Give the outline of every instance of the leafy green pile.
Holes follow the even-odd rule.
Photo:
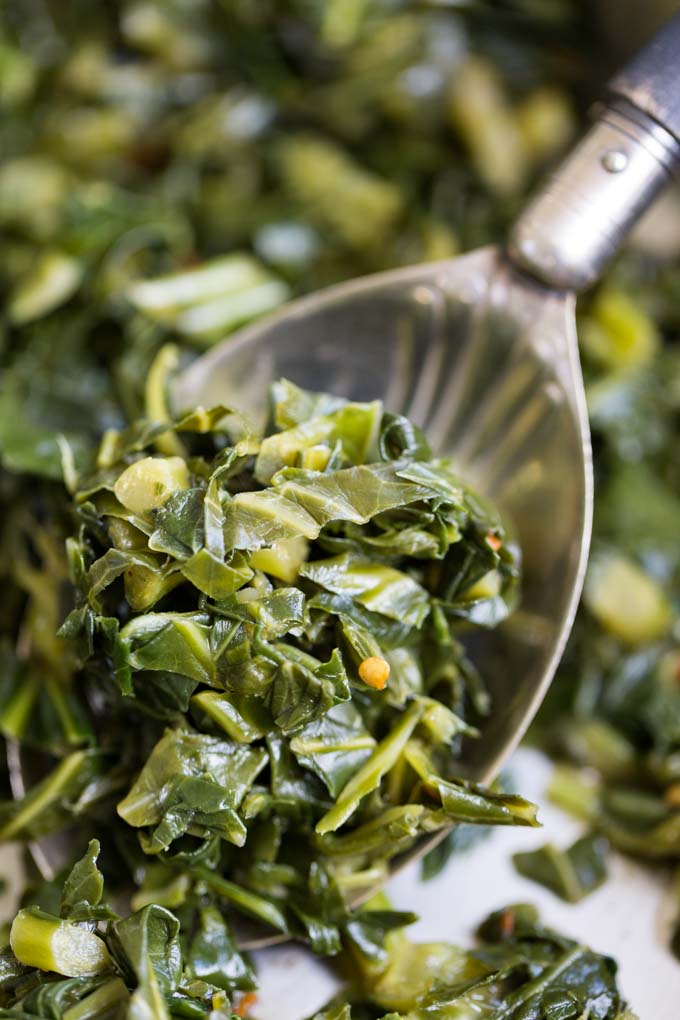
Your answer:
[[[2,835],[28,840],[76,824],[126,846],[134,881],[163,885],[183,879],[187,897],[195,883],[207,882],[219,900],[281,931],[305,936],[319,953],[337,952],[340,942],[333,912],[326,911],[330,882],[347,901],[386,872],[388,859],[409,847],[416,837],[460,822],[534,825],[535,808],[517,796],[492,792],[456,777],[461,738],[476,736],[464,717],[489,710],[482,683],[456,637],[461,627],[495,625],[511,608],[517,580],[517,563],[496,514],[458,480],[448,460],[434,459],[422,434],[405,419],[383,412],[380,403],[356,404],[280,382],[272,388],[271,431],[261,438],[228,409],[196,410],[173,424],[144,421],[104,436],[92,473],[73,479],[75,536],[66,543],[76,603],[58,634],[79,646],[78,668],[60,690],[62,713],[50,741],[61,761],[24,797],[2,805]],[[20,736],[25,748],[45,740],[41,719],[55,703],[48,688],[37,694]],[[386,675],[374,686],[364,666],[381,664]],[[21,676],[14,697],[25,694]]]
[[[56,1017],[72,1020],[203,1018],[225,1020],[246,1001],[241,994],[255,986],[250,962],[237,950],[219,911],[199,901],[176,914],[159,904],[148,904],[122,919],[102,899],[105,885],[97,864],[99,845],[94,840],[66,878],[61,894],[53,894],[53,912],[34,905],[20,911],[11,927],[11,946],[0,955],[0,1016],[20,1019]],[[342,961],[351,1004],[338,999],[317,1015],[316,1020],[349,1020],[350,1016],[419,1018],[432,1015],[522,1018],[595,1016],[600,1020],[636,1020],[616,991],[615,962],[541,926],[534,908],[523,905],[510,906],[490,916],[480,927],[478,948],[468,951],[446,943],[411,943],[402,932],[415,916],[392,911],[379,895],[348,919],[342,931]]]
[[[197,729],[196,696],[213,739],[234,738],[223,726],[244,726],[216,707],[220,691],[200,680],[190,699],[179,673],[138,668],[121,634],[145,599],[168,597],[179,614],[197,611],[181,602],[192,585],[226,583],[212,574],[213,549],[178,536],[173,551],[160,555],[142,542],[137,563],[106,587],[116,551],[100,507],[107,490],[92,494],[92,518],[80,517],[86,565],[110,552],[93,607],[81,579],[84,643],[92,623],[92,663],[110,678],[99,692],[75,642],[56,633],[73,604],[63,540],[73,531],[71,499],[62,486],[63,470],[83,478],[107,429],[123,432],[134,419],[162,419],[148,370],[170,338],[185,359],[293,294],[366,272],[450,255],[500,238],[534,181],[574,133],[604,62],[591,4],[508,0],[450,5],[388,0],[252,3],[235,0],[68,0],[5,0],[0,13],[0,114],[3,130],[0,200],[2,321],[0,325],[0,572],[0,734],[24,742],[40,776],[57,766],[46,786],[16,811],[3,768],[0,825],[3,838],[81,824],[103,838],[101,867],[114,887],[135,874],[148,898],[180,912],[197,890],[215,906],[207,886],[188,876],[178,850],[176,869],[150,864],[133,830],[114,813],[134,769],[180,717]],[[605,826],[611,841],[648,857],[678,857],[677,767],[680,690],[675,683],[678,523],[678,361],[674,346],[680,325],[677,268],[665,259],[662,235],[674,224],[671,208],[639,250],[628,253],[587,305],[581,333],[589,378],[598,483],[596,535],[605,567],[625,557],[624,578],[646,576],[642,597],[654,626],[640,632],[592,597],[580,615],[570,650],[537,734],[551,752],[591,771],[558,773],[557,796]],[[261,817],[256,829],[263,897],[286,890],[276,828]],[[228,441],[179,432],[191,456],[212,463]],[[136,735],[124,733],[130,758],[117,761],[98,746],[128,725],[139,717]],[[278,762],[285,800],[300,800],[296,758]],[[218,907],[235,897],[253,907],[244,886],[223,880]],[[231,802],[210,812],[210,821],[235,834]],[[217,862],[209,855],[188,864],[215,877]],[[167,823],[182,828],[189,810],[184,799]],[[331,801],[324,780],[304,764],[304,775]],[[220,836],[223,859],[240,852]],[[188,633],[172,625],[185,657]],[[330,681],[311,670],[317,691]],[[135,697],[122,696],[120,682],[131,684]],[[139,829],[148,840],[161,821]],[[118,544],[130,523],[120,518]],[[177,584],[165,597],[154,587]],[[356,685],[366,701],[378,696]]]

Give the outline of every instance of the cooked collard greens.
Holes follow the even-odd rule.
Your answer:
[[[121,918],[103,901],[104,885],[97,863],[100,845],[92,840],[84,857],[75,864],[55,899],[52,913],[35,905],[21,910],[11,925],[11,946],[0,955],[0,1016],[25,1020],[50,1017],[71,1020],[206,1018],[212,1020],[244,1015],[253,1001],[254,974],[246,957],[237,950],[220,911],[203,897],[177,911],[150,903]],[[447,943],[411,943],[402,930],[416,918],[390,909],[382,894],[345,919],[340,929],[341,967],[349,984],[343,995],[317,1014],[315,1020],[356,1017],[412,1020],[433,1015],[453,1018],[494,1017],[516,1020],[595,1017],[599,1020],[636,1020],[617,992],[615,962],[542,926],[534,908],[519,903],[496,912],[479,926],[477,947],[469,951]]]
[[[289,929],[331,953],[346,936],[348,896],[384,873],[386,852],[406,845],[421,830],[475,810],[504,820],[521,806],[456,784],[452,752],[485,707],[484,692],[457,642],[475,605],[462,597],[466,580],[441,573],[445,559],[469,547],[476,568],[503,582],[496,609],[506,611],[513,580],[507,538],[498,552],[475,528],[489,516],[464,493],[434,495],[421,458],[396,421],[397,457],[380,452],[387,425],[343,421],[339,406],[303,410],[329,430],[307,444],[297,435],[291,462],[277,443],[297,422],[272,420],[271,443],[240,468],[252,437],[227,414],[127,431],[134,421],[164,422],[161,380],[168,369],[293,295],[371,271],[449,256],[501,238],[535,180],[573,137],[605,67],[600,5],[516,0],[446,4],[395,0],[249,2],[225,0],[5,0],[0,11],[0,228],[2,232],[0,352],[0,739],[31,789],[24,797],[1,770],[0,837],[29,841],[66,833],[64,857],[81,855],[89,837],[98,838],[111,901],[132,885],[136,949],[108,949],[114,970],[83,977],[39,975],[2,955],[3,1000],[11,1016],[76,1017],[198,1015],[227,1008],[212,986],[249,991],[255,980],[224,925],[229,912],[246,912],[274,930]],[[580,334],[596,440],[599,561],[570,651],[537,735],[550,752],[590,771],[557,773],[556,796],[605,828],[612,843],[648,858],[678,857],[679,695],[674,611],[678,587],[678,336],[677,209],[672,202],[584,305]],[[352,518],[316,529],[317,492],[280,514],[299,478],[366,468],[361,436],[393,486],[426,489],[421,502],[384,509],[355,505],[353,491],[334,492]],[[118,923],[92,892],[72,895],[62,918],[61,876],[37,887],[31,873],[20,907],[41,909],[43,933]],[[153,969],[175,937],[170,910],[180,924],[183,960],[199,1004],[177,1001]],[[585,976],[540,1008],[547,1017],[599,1017],[597,999],[583,1007]],[[608,576],[628,579],[647,609],[633,620],[606,582]],[[255,702],[222,684],[226,658],[259,688]],[[218,538],[227,506],[238,494],[228,541],[246,543],[228,558]],[[254,549],[265,526],[293,534]],[[403,453],[418,477],[396,476]],[[443,844],[426,865],[433,872],[447,857]],[[470,530],[454,543],[450,517]],[[459,845],[479,825],[454,829]],[[338,442],[348,463],[333,461]]]
[[[165,869],[165,878],[207,883],[228,905],[280,930],[306,937],[319,952],[339,947],[337,936],[318,929],[317,882],[332,883],[347,900],[375,882],[393,856],[407,849],[416,837],[459,823],[535,825],[535,808],[520,797],[479,787],[458,777],[457,758],[463,738],[476,739],[472,721],[488,708],[482,684],[458,637],[488,615],[480,611],[492,600],[495,621],[511,609],[518,581],[518,561],[496,512],[461,482],[449,461],[433,457],[422,434],[410,422],[384,412],[380,403],[355,404],[280,381],[271,390],[271,428],[261,437],[228,408],[198,409],[172,423],[142,422],[104,436],[92,471],[73,479],[75,534],[66,542],[75,602],[58,635],[77,647],[78,667],[63,697],[76,703],[82,726],[59,733],[64,755],[33,791],[6,806],[5,830],[25,840],[60,829],[71,820],[100,834],[103,820],[134,857],[133,879]],[[36,797],[63,804],[51,819],[29,810]],[[27,747],[42,740],[28,718],[20,736]]]

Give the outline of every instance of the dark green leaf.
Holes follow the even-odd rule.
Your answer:
[[[513,854],[513,862],[518,872],[524,876],[546,886],[562,898],[573,903],[578,902],[603,883],[607,878],[606,861],[608,842],[603,837],[593,836],[584,836],[563,852],[549,843],[536,851]]]
[[[78,912],[84,907],[90,907],[98,905],[102,897],[104,881],[103,876],[96,865],[100,850],[99,840],[90,840],[86,854],[73,867],[64,884],[61,905],[61,916],[68,918],[73,916],[74,912]]]
[[[256,987],[255,974],[249,963],[238,951],[232,936],[219,911],[212,907],[204,907],[199,912],[199,929],[192,939],[187,954],[187,966],[194,979],[202,980],[230,992],[234,990],[251,990]]]
[[[300,765],[314,772],[323,780],[331,795],[336,798],[348,780],[369,757],[375,745],[375,740],[365,728],[360,714],[349,701],[334,706],[320,719],[307,725],[290,740],[290,747]]]
[[[182,972],[182,956],[179,940],[179,921],[170,911],[157,905],[149,905],[122,920],[113,923],[109,940],[109,947],[117,962],[125,973],[133,975],[140,986],[144,987],[150,967],[163,995],[176,990]]]

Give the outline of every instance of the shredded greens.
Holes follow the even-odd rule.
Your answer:
[[[32,906],[21,911],[12,923],[10,947],[0,956],[0,988],[4,1003],[0,1015],[10,1018],[57,1017],[73,1020],[110,1017],[152,1017],[156,1020],[184,1017],[231,1018],[249,999],[256,980],[248,958],[237,950],[220,910],[202,898],[176,912],[158,904],[148,904],[121,918],[103,902],[103,879],[97,865],[99,846],[95,840],[64,881],[58,916]],[[477,947],[469,951],[447,943],[413,943],[402,930],[416,919],[414,915],[393,911],[381,894],[344,919],[330,944],[328,931],[320,928],[316,936],[341,956],[341,966],[348,985],[343,997],[331,1003],[316,1017],[420,1018],[434,1014],[449,1017],[481,1016],[522,1018],[595,1016],[600,1020],[636,1020],[617,992],[615,962],[542,926],[534,909],[519,903],[492,914],[479,928]],[[319,894],[325,898],[328,917],[332,917],[338,891],[318,874]],[[87,923],[96,918],[101,922],[97,929]]]
[[[319,943],[314,888],[321,873],[352,898],[417,837],[460,821],[487,824],[535,825],[535,808],[517,796],[481,788],[456,776],[461,739],[477,736],[469,721],[480,681],[456,635],[477,616],[480,577],[496,575],[493,598],[508,613],[515,599],[519,565],[498,516],[467,490],[448,461],[433,458],[423,437],[406,421],[400,427],[419,442],[398,447],[394,419],[377,404],[361,405],[306,393],[284,380],[272,389],[270,432],[262,438],[226,408],[192,412],[171,425],[141,421],[120,433],[107,431],[91,469],[75,479],[68,563],[76,600],[58,635],[77,649],[75,673],[64,686],[64,700],[77,702],[84,728],[60,733],[65,755],[25,797],[6,804],[5,836],[28,839],[58,831],[73,820],[126,845],[135,884],[156,861],[170,882],[182,872],[192,884],[205,882],[234,909],[331,952],[328,933]],[[383,664],[387,679],[380,689],[362,679],[362,667],[373,660]],[[29,715],[19,736],[27,747],[40,744]],[[317,467],[304,467],[313,448]]]
[[[383,875],[387,856],[449,820],[529,821],[532,810],[516,799],[455,782],[454,751],[488,706],[483,688],[457,642],[472,608],[461,596],[475,577],[438,569],[469,548],[476,570],[501,571],[503,586],[492,616],[507,612],[514,580],[506,542],[499,556],[446,468],[429,473],[430,455],[416,430],[371,404],[349,410],[332,398],[276,389],[270,434],[254,439],[221,408],[169,425],[163,380],[184,361],[295,294],[378,269],[447,257],[501,237],[535,179],[573,136],[604,63],[591,5],[523,0],[457,4],[330,0],[243,3],[238,0],[5,0],[0,15],[0,229],[2,233],[0,352],[0,734],[28,763],[29,793],[14,801],[3,766],[0,838],[29,841],[64,832],[69,853],[98,837],[108,889],[133,888],[133,923],[118,922],[98,898],[92,845],[60,903],[60,881],[26,888],[20,908],[42,910],[41,931],[105,930],[112,970],[72,977],[27,969],[8,951],[0,957],[0,993],[7,1015],[81,1018],[222,1015],[235,988],[249,994],[256,979],[225,924],[232,912],[307,939],[322,953],[336,952],[351,927],[358,944],[380,946],[393,918],[347,919],[345,900]],[[588,380],[598,483],[596,559],[570,649],[534,736],[561,762],[552,794],[620,848],[649,859],[677,859],[679,846],[677,633],[679,523],[677,445],[678,380],[677,205],[672,199],[582,308],[580,335]],[[523,940],[504,943],[518,967],[489,1016],[629,1016],[612,995],[608,962],[609,1000],[588,993],[585,964],[541,1006],[504,1002],[539,965]],[[355,1003],[356,1016],[434,1008],[446,998],[421,987],[421,1001]],[[459,825],[424,865],[430,875],[482,826]],[[183,977],[195,994],[172,991],[177,962],[173,912],[180,925]],[[369,660],[379,663],[375,687],[360,675]],[[392,950],[376,949],[383,969]]]

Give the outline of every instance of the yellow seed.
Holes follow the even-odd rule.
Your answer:
[[[384,659],[377,656],[371,656],[360,663],[358,670],[361,680],[369,686],[379,690],[383,690],[387,683],[390,673],[390,664]]]

